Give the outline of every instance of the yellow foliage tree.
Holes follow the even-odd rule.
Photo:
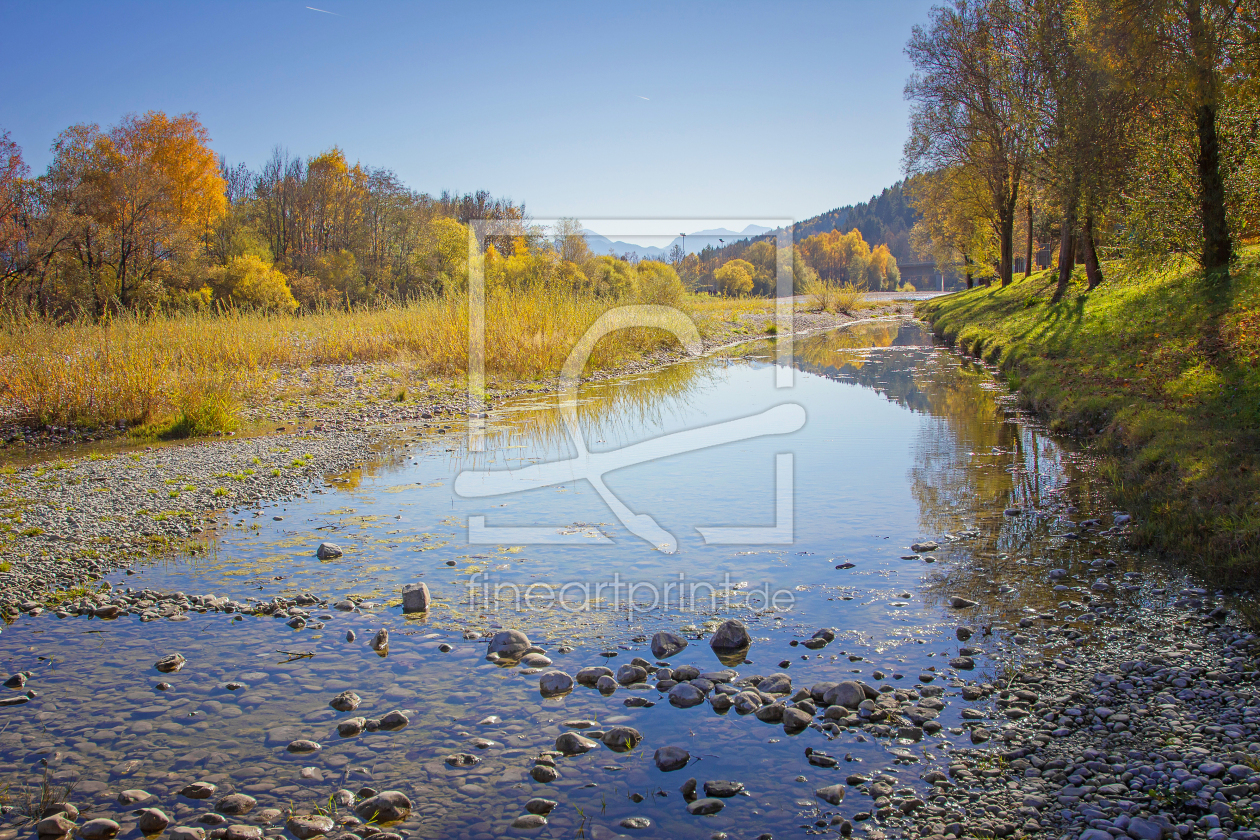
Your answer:
[[[859,231],[854,229],[845,234],[837,229],[811,236],[797,244],[806,261],[824,280],[840,284],[851,283],[861,286],[867,282],[871,250]]]
[[[686,291],[676,270],[667,263],[656,261],[642,261],[636,267],[635,292],[639,302],[669,306],[677,306]]]
[[[266,311],[293,313],[299,306],[291,291],[285,275],[257,256],[251,254],[232,258],[227,266],[217,269],[211,280],[216,287],[216,297],[228,300],[234,304],[243,305]]]
[[[755,269],[751,263],[742,259],[736,259],[728,262],[714,272],[714,277],[718,285],[719,291],[728,296],[743,296],[752,292]]]

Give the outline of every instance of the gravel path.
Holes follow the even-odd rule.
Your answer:
[[[467,395],[454,383],[428,383],[424,392],[400,403],[387,395],[396,370],[389,364],[352,364],[281,372],[268,397],[246,408],[247,425],[266,434],[252,437],[231,437],[72,456],[66,446],[85,442],[72,430],[47,430],[4,448],[9,459],[39,457],[41,461],[0,472],[0,607],[48,605],[83,594],[80,587],[106,573],[157,556],[202,551],[200,534],[214,525],[220,512],[297,498],[320,489],[327,475],[339,473],[371,459],[376,449],[406,433],[438,434],[454,430],[468,416]],[[909,305],[892,304],[860,311],[860,318],[840,314],[796,313],[796,335],[874,318],[910,316]],[[751,315],[712,334],[703,342],[708,353],[761,337],[774,316]],[[617,369],[598,372],[588,379],[600,380],[658,369],[684,359],[682,351],[660,351]],[[490,406],[515,396],[553,391],[554,383],[514,383],[490,393]]]

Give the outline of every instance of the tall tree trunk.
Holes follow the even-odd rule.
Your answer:
[[[1027,203],[1027,217],[1028,229],[1026,249],[1026,262],[1024,275],[1027,279],[1032,273],[1032,264],[1034,248],[1033,243],[1033,211],[1031,199]]]
[[[1065,200],[1062,227],[1059,258],[1059,271],[1056,289],[1052,298],[1052,302],[1058,302],[1063,298],[1067,291],[1075,261],[1075,253],[1074,230],[1076,226],[1076,194],[1074,182]]]
[[[1220,150],[1216,124],[1219,84],[1218,72],[1212,42],[1213,36],[1202,16],[1200,0],[1189,0],[1187,7],[1191,51],[1195,67],[1195,84],[1198,101],[1195,114],[1199,148],[1197,165],[1199,201],[1203,238],[1202,266],[1209,271],[1224,270],[1226,278],[1233,250],[1226,214],[1223,180],[1220,169]]]
[[[974,286],[974,277],[971,269],[972,261],[970,257],[964,254],[964,261],[966,268],[966,279],[967,289],[972,289]]]
[[[1083,232],[1084,259],[1088,281],[1088,290],[1092,291],[1104,280],[1099,264],[1093,232],[1093,215],[1091,211],[1086,215]]]
[[[1000,241],[1001,245],[999,271],[1002,286],[1009,285],[1013,277],[1013,245],[1015,206],[1013,199],[1003,207],[1000,220]]]

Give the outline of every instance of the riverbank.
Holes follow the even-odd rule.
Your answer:
[[[997,366],[1024,403],[1055,431],[1087,438],[1103,458],[1102,471],[1113,487],[1117,506],[1134,515],[1131,545],[1158,550],[1229,586],[1251,587],[1260,563],[1260,395],[1260,249],[1245,250],[1228,288],[1213,285],[1196,271],[1173,265],[1154,270],[1107,264],[1105,282],[1091,292],[1078,277],[1060,302],[1051,302],[1056,277],[1048,271],[1005,286],[980,287],[919,304],[915,311],[931,325],[936,334],[965,352]]]
[[[427,381],[405,401],[397,401],[385,385],[396,382],[399,368],[385,361],[284,369],[244,409],[245,425],[253,433],[147,447],[116,432],[114,440],[88,441],[68,430],[0,448],[12,464],[0,472],[0,605],[25,610],[79,595],[90,582],[111,571],[165,555],[206,551],[217,525],[230,514],[261,516],[263,508],[320,491],[329,476],[348,472],[368,462],[398,454],[407,443],[435,435],[462,433],[469,411],[482,412],[516,396],[555,392],[554,380],[501,381],[488,394],[487,403],[469,406],[460,382],[448,379]],[[711,324],[702,342],[707,353],[765,336],[775,317],[769,308]],[[873,318],[909,317],[909,304],[892,302],[858,310],[855,315],[802,312],[794,314],[794,334],[805,334]],[[685,358],[682,349],[660,349],[589,375],[586,382],[657,370]]]

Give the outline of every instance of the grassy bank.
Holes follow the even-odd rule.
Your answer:
[[[463,377],[467,365],[468,315],[465,297],[432,298],[396,306],[295,316],[253,312],[203,313],[120,317],[108,322],[61,323],[36,318],[13,321],[0,329],[0,391],[17,417],[27,424],[94,428],[122,423],[164,436],[188,436],[232,429],[242,404],[265,392],[272,375],[278,370],[357,362],[385,362],[399,365],[411,377]],[[596,297],[540,291],[489,296],[486,313],[487,374],[491,381],[529,381],[557,371],[576,341],[612,303]],[[618,331],[600,341],[589,363],[592,369],[610,369],[675,341],[662,331],[638,329]],[[704,332],[746,313],[767,311],[770,301],[690,297],[680,303]]]
[[[1081,276],[1061,302],[1051,303],[1056,277],[1047,271],[1002,287],[994,284],[920,304],[917,310],[939,335],[967,353],[997,364],[1028,406],[1058,431],[1093,439],[1114,487],[1117,504],[1137,516],[1134,542],[1164,551],[1224,585],[1255,586],[1260,580],[1260,377],[1260,249],[1245,250],[1229,286],[1215,285],[1186,264],[1147,270],[1118,264],[1105,265],[1106,282],[1090,293]]]

